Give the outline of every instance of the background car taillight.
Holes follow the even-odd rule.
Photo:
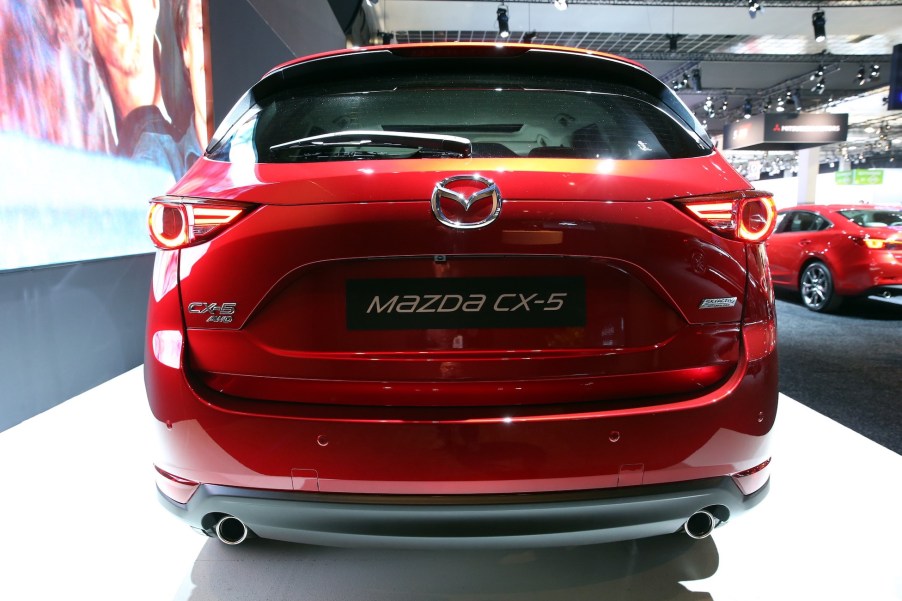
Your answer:
[[[902,250],[902,239],[887,239],[875,238],[868,236],[850,236],[850,239],[855,243],[873,250]]]
[[[148,221],[151,239],[157,247],[167,250],[176,249],[206,241],[225,230],[254,208],[255,206],[241,203],[212,201],[169,197],[160,197],[152,200]]]
[[[776,221],[776,210],[771,194],[754,191],[739,192],[681,199],[675,201],[677,205],[682,207],[694,217],[716,232],[727,237],[748,242],[759,242],[767,238],[773,231]]]

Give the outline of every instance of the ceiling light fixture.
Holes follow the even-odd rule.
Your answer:
[[[666,38],[668,39],[669,43],[669,52],[677,52],[678,45],[678,41],[681,36],[677,34],[666,34]]]
[[[752,103],[750,98],[746,98],[743,107],[743,115],[744,119],[750,119],[753,110]]]
[[[528,44],[533,43],[533,41],[537,35],[537,31],[531,31],[529,32],[523,32],[520,42]]]
[[[812,21],[814,32],[814,37],[816,42],[824,42],[826,39],[826,29],[825,31],[826,20],[825,13],[819,7],[812,15]]]
[[[560,11],[564,11],[567,10],[568,6],[567,0],[552,0],[553,5],[556,9]]]
[[[857,85],[862,86],[867,82],[865,66],[861,65],[857,73],[856,77]]]
[[[509,21],[508,10],[503,4],[496,9],[499,36],[505,39],[510,36]]]
[[[757,0],[748,0],[748,10],[750,18],[754,19],[757,15],[762,9],[761,3]]]

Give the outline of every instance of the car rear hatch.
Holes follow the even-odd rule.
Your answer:
[[[669,89],[633,63],[600,56],[529,47],[449,45],[382,49],[328,56],[278,69],[256,84],[220,127],[206,155],[171,193],[178,198],[246,202],[253,210],[211,241],[182,250],[180,269],[187,337],[187,366],[199,385],[234,397],[305,404],[425,406],[520,405],[592,401],[648,403],[662,396],[696,395],[724,380],[737,365],[746,281],[745,245],[714,233],[674,199],[745,190],[750,186],[715,152],[701,127]],[[436,188],[456,185],[467,177],[458,203]],[[492,182],[501,201],[485,201]]]
[[[261,204],[254,212],[212,242],[181,251],[181,284],[187,330],[187,361],[191,372],[207,387],[236,397],[319,404],[388,405],[507,405],[649,398],[696,393],[725,379],[739,358],[739,331],[746,280],[744,245],[719,237],[667,199],[674,190],[699,194],[712,191],[698,183],[719,159],[713,156],[675,161],[613,163],[600,175],[595,161],[524,160],[519,171],[487,159],[464,161],[453,171],[428,170],[447,161],[420,161],[421,172],[403,173],[396,162],[340,163],[292,178],[296,166],[266,166],[259,177],[281,182],[223,191],[223,196]],[[487,227],[467,231],[448,227],[434,217],[429,200],[437,182],[462,173],[478,173],[492,178],[503,198],[499,218]],[[209,173],[226,167],[210,163]]]

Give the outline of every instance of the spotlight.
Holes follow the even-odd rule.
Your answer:
[[[510,36],[508,9],[503,6],[499,6],[497,10],[497,18],[499,34],[500,37],[505,39]]]
[[[876,64],[872,64],[869,76],[869,80],[872,81],[879,79],[880,75],[880,66]]]
[[[389,32],[380,32],[380,33],[382,40],[382,44],[384,45],[390,45],[394,37],[394,34]]]
[[[785,110],[785,102],[783,97],[782,96],[778,98],[776,109],[775,107],[776,112],[784,112]]]
[[[856,76],[856,81],[859,86],[863,86],[866,82],[867,78],[866,77],[866,71],[864,66],[862,65],[859,69]]]
[[[826,29],[825,31],[826,20],[825,13],[819,7],[812,15],[812,21],[814,32],[814,37],[816,42],[824,42],[826,38]]]
[[[674,34],[667,34],[666,36],[669,42],[669,52],[677,52],[678,40],[681,36]]]
[[[758,0],[748,0],[748,8],[749,16],[754,19],[759,11],[763,10],[760,3]]]
[[[728,99],[725,97],[722,102],[721,108],[723,112],[728,110],[729,103],[728,105]]]
[[[691,86],[694,91],[701,91],[702,87],[701,73],[699,68],[694,68],[691,72]]]
[[[530,32],[524,32],[522,36],[520,42],[528,44],[533,43],[533,41],[537,35],[537,31],[532,31]]]
[[[820,77],[816,84],[810,90],[818,94],[823,94],[825,87],[825,77]]]
[[[792,93],[788,92],[789,96],[789,102],[793,104],[795,109],[797,112],[802,110],[802,104],[800,94],[800,90],[796,89],[791,92]]]
[[[764,101],[762,107],[764,111],[765,112],[766,112],[770,111],[773,105],[770,97],[767,97]]]
[[[810,76],[808,80],[813,81],[819,78],[823,78],[825,74],[824,66],[821,64]]]
[[[553,5],[556,9],[560,11],[564,11],[567,10],[568,6],[567,0],[552,0]]]
[[[747,98],[743,104],[743,115],[744,119],[751,119],[751,114],[753,109],[751,99]]]

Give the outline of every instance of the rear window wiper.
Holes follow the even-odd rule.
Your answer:
[[[368,130],[349,130],[301,138],[270,146],[271,152],[280,154],[287,151],[295,158],[302,160],[336,160],[360,158],[401,158],[396,154],[381,155],[372,149],[379,148],[409,150],[414,151],[402,158],[442,158],[446,157],[469,158],[473,152],[470,140],[462,137],[427,133]]]

